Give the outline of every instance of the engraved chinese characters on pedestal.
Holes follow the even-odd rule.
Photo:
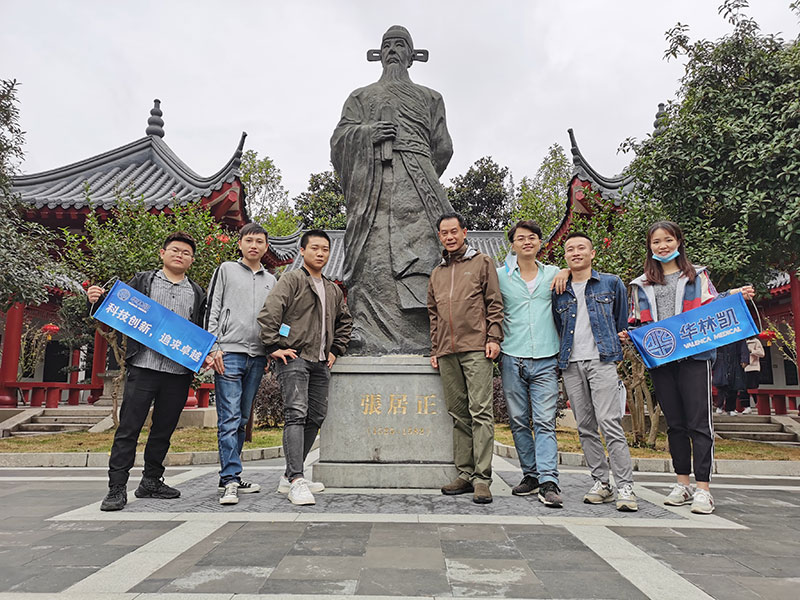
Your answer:
[[[369,393],[363,395],[359,401],[364,415],[373,417],[367,428],[367,435],[400,435],[404,436],[423,435],[431,435],[432,431],[431,424],[426,428],[423,423],[412,426],[407,419],[399,419],[395,417],[409,415],[408,394],[393,393],[388,395],[388,407],[385,400],[386,396],[379,393]],[[436,394],[421,395],[416,396],[416,416],[437,415],[436,406],[438,399]]]

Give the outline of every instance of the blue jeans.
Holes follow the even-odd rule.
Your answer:
[[[286,463],[285,476],[291,481],[298,477],[302,477],[304,463],[327,414],[330,371],[325,361],[309,361],[299,357],[288,360],[285,366],[281,360],[276,361],[276,372],[284,403],[284,421],[283,446]]]
[[[218,419],[218,442],[220,462],[220,478],[224,484],[239,479],[242,469],[241,454],[245,437],[246,426],[250,416],[252,405],[263,375],[267,356],[249,356],[243,353],[223,353],[224,375],[215,374],[216,407]]]
[[[557,408],[558,390],[556,367],[557,363],[556,357],[539,359],[521,358],[501,354],[501,374],[511,429],[523,474],[537,477],[540,482],[550,481],[558,484],[558,453],[555,429]]]

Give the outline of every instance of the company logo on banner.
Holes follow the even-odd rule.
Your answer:
[[[756,335],[758,331],[742,295],[737,293],[663,320],[640,327],[629,332],[630,336],[647,367],[652,368],[735,342]]]
[[[122,282],[117,280],[95,313],[94,318],[166,357],[196,372],[203,366],[203,362],[215,341],[216,337]]]

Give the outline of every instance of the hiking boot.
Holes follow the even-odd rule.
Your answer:
[[[239,479],[234,479],[230,481],[234,481],[238,483],[238,489],[239,493],[256,493],[260,491],[261,487],[258,483],[255,483],[247,480]],[[224,491],[227,484],[221,480],[219,480],[218,487],[218,491]]]
[[[512,495],[523,496],[535,494],[539,491],[540,484],[537,478],[529,475],[525,475],[518,485],[512,488]]]
[[[613,490],[609,484],[596,480],[591,488],[583,498],[583,502],[589,504],[599,504],[613,502],[614,500],[614,495]]]
[[[473,485],[465,479],[458,477],[441,488],[441,492],[445,495],[456,495],[474,492]]]
[[[231,505],[239,503],[238,495],[239,489],[239,485],[237,481],[233,480],[227,484],[224,488],[223,494],[219,500],[220,505]]]
[[[308,486],[309,490],[312,494],[321,492],[325,490],[325,486],[320,482],[315,482],[305,478],[305,480]],[[290,490],[291,484],[286,476],[282,475],[280,479],[277,491],[284,494],[288,494]]]
[[[123,509],[127,502],[127,492],[125,484],[109,485],[109,490],[106,496],[103,500],[100,506],[100,511],[117,511]]]
[[[633,490],[633,486],[630,484],[624,484],[622,487],[618,488],[616,502],[616,507],[618,511],[625,512],[634,512],[638,511],[638,505],[636,496]]]
[[[664,503],[668,506],[682,506],[692,501],[694,494],[691,486],[680,483],[675,483],[666,498],[664,498]]]
[[[180,491],[165,484],[163,478],[143,477],[134,493],[137,498],[175,499],[181,496]]]
[[[545,506],[553,508],[562,508],[563,502],[560,494],[560,490],[556,483],[549,481],[541,483],[538,494],[538,498]]]
[[[477,482],[474,486],[473,502],[479,504],[486,504],[491,503],[493,499],[488,484],[483,482]]]
[[[309,489],[307,481],[304,478],[300,477],[291,482],[290,489],[288,493],[288,498],[294,505],[315,505],[315,500]]]
[[[694,494],[691,509],[691,513],[702,514],[711,514],[714,510],[714,502],[711,493],[707,490],[701,489],[697,489]]]

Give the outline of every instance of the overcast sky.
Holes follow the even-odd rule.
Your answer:
[[[154,97],[162,100],[167,143],[188,166],[204,177],[215,173],[232,156],[242,130],[248,133],[246,147],[275,160],[291,197],[305,190],[309,174],[329,169],[329,139],[348,93],[379,78],[380,64],[366,62],[366,50],[379,47],[382,34],[393,23],[408,27],[416,47],[430,50],[430,62],[413,64],[411,79],[443,93],[455,151],[442,183],[466,171],[478,158],[489,155],[512,170],[515,180],[534,175],[549,146],[558,141],[569,153],[568,128],[573,128],[583,154],[602,175],[618,174],[631,158],[616,152],[621,141],[630,136],[641,138],[652,131],[657,104],[674,97],[683,68],[681,61],[664,61],[665,31],[680,21],[690,26],[691,39],[717,39],[731,28],[717,13],[718,0],[620,1],[407,0],[393,3],[364,0],[89,1],[0,0],[0,77],[18,79],[22,126],[26,133],[24,174],[60,167],[142,138]],[[798,36],[799,25],[786,0],[753,0],[750,11],[765,32],[781,32],[786,40]]]

